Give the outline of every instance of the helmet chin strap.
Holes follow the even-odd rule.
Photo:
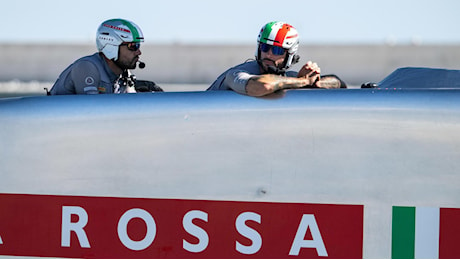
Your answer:
[[[263,65],[262,60],[258,59],[257,58],[257,62],[259,65],[264,71],[264,73],[279,75],[284,75],[286,73],[286,69],[284,68],[279,68],[276,66],[267,66],[267,69],[265,69]]]
[[[116,59],[112,59],[115,64],[123,71],[126,71],[128,68],[125,66],[120,62],[119,63],[120,55],[120,46],[118,46],[118,52],[117,57]]]

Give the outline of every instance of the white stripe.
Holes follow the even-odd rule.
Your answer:
[[[268,37],[270,41],[270,42],[267,43],[273,44],[277,34],[282,27],[279,25],[282,25],[282,23],[276,23],[272,28],[272,29]]]
[[[0,244],[4,244],[3,243],[1,236],[0,237]]]
[[[439,258],[439,237],[440,215],[440,208],[420,207],[416,207],[415,232],[415,258],[425,258],[434,259]]]

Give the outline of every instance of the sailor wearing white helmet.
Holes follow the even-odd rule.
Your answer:
[[[138,60],[141,54],[140,45],[144,40],[143,34],[140,28],[133,22],[123,19],[110,19],[102,23],[97,30],[96,41],[98,52],[92,55],[86,56],[79,59],[66,68],[59,76],[49,93],[53,95],[80,94],[97,94],[120,93],[127,93],[136,92],[134,85],[135,79],[131,74],[129,70],[136,68],[138,61],[141,68],[145,65]]]
[[[305,64],[298,73],[294,71],[287,71],[291,66],[299,61],[299,56],[297,53],[299,45],[299,38],[297,30],[292,26],[284,22],[275,21],[270,22],[263,26],[259,33],[257,41],[258,45],[255,55],[255,60],[250,60],[231,68],[220,75],[215,81],[207,90],[232,90],[244,95],[257,96],[263,96],[282,89],[309,87],[314,88],[346,88],[346,84],[335,75],[327,75],[321,78],[320,69],[316,63],[310,61]]]

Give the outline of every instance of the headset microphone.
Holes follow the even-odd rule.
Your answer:
[[[145,68],[145,63],[141,61],[138,61],[139,65],[140,70],[141,69]]]

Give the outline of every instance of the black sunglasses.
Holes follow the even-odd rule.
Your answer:
[[[136,51],[140,49],[140,43],[131,42],[129,43],[124,43],[120,45],[126,45],[128,49],[128,50],[132,51]]]
[[[263,52],[267,52],[271,49],[273,54],[276,55],[281,55],[285,54],[286,49],[283,48],[278,46],[273,46],[265,43],[261,43],[259,46],[260,50]]]

